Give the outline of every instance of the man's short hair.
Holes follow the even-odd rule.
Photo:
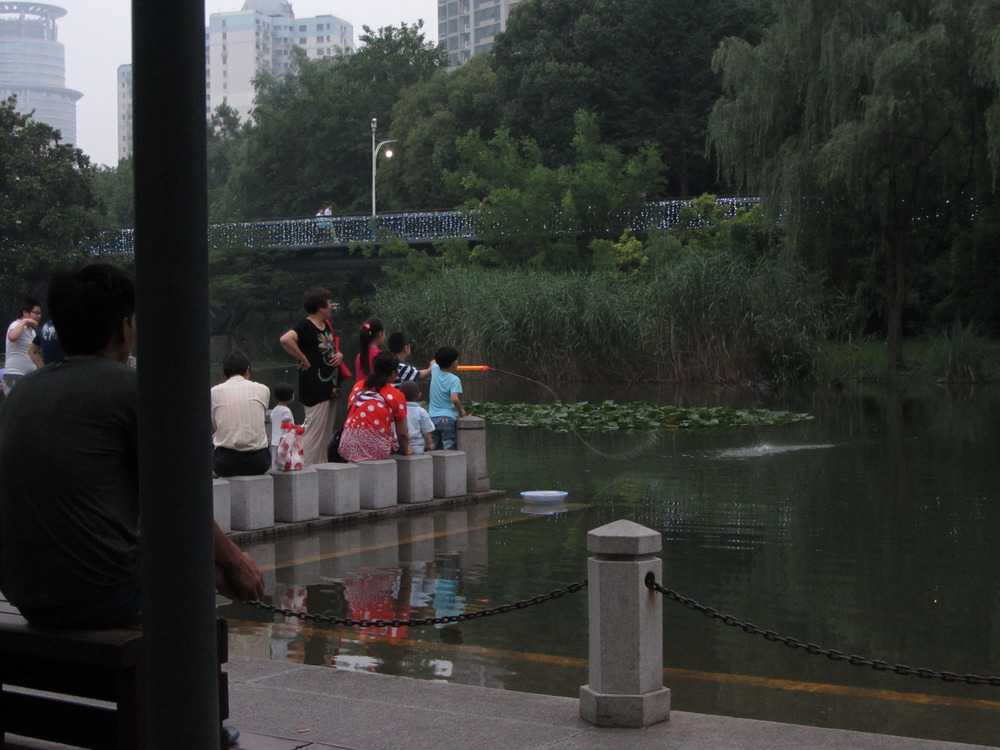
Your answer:
[[[132,317],[135,311],[135,286],[132,277],[122,269],[105,263],[96,263],[72,272],[58,272],[53,275],[47,297],[47,306],[65,353],[69,355],[97,355],[106,348],[125,319]]]
[[[324,307],[332,300],[332,295],[330,291],[321,287],[314,287],[307,290],[303,296],[303,306],[308,314],[312,314]]]
[[[388,336],[387,345],[390,352],[397,355],[402,352],[405,347],[410,343],[405,333],[401,332],[394,332]]]
[[[30,313],[36,307],[41,307],[41,303],[36,299],[32,297],[26,297],[23,301],[20,309],[21,317],[25,313]]]
[[[235,351],[226,355],[222,364],[224,377],[228,378],[237,375],[244,375],[251,366],[251,362],[249,356],[245,353],[241,351]]]

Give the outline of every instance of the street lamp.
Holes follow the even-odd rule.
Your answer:
[[[371,193],[372,217],[376,217],[376,185],[377,163],[377,156],[379,151],[384,146],[391,143],[397,142],[397,139],[384,140],[376,143],[377,118],[372,118],[371,122],[372,142],[372,168]],[[391,158],[393,154],[392,149],[386,149],[385,154],[386,158]]]

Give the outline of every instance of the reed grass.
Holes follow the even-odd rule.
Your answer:
[[[724,252],[720,253],[690,253],[653,272],[636,274],[605,272],[559,274],[526,269],[445,268],[421,279],[397,280],[380,289],[371,304],[372,313],[407,332],[414,342],[414,360],[428,360],[440,345],[455,345],[463,361],[484,363],[550,382],[619,379],[626,382],[680,381],[737,382],[759,378],[784,379],[805,377],[825,330],[825,301],[819,284],[796,266],[784,268],[778,258],[755,260]]]

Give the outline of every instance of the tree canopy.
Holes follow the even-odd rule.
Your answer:
[[[758,45],[730,38],[718,50],[713,64],[722,77],[724,96],[715,104],[710,121],[710,139],[727,174],[748,190],[760,192],[775,219],[781,218],[793,245],[847,294],[874,297],[886,335],[890,362],[901,365],[905,316],[926,284],[935,260],[950,253],[955,236],[967,231],[995,202],[998,133],[997,38],[1000,8],[993,0],[847,0],[833,4],[806,0],[778,0],[777,20]]]
[[[265,73],[256,79],[257,95],[251,121],[239,130],[230,147],[236,150],[229,162],[225,191],[229,193],[228,218],[259,218],[312,215],[320,204],[331,201],[339,211],[353,211],[366,206],[370,178],[372,117],[389,126],[393,106],[405,88],[428,78],[444,65],[444,52],[425,41],[420,24],[384,27],[375,32],[366,26],[357,52],[311,60],[300,50],[294,51],[295,74],[279,78]]]
[[[69,264],[83,257],[84,240],[95,233],[100,221],[100,207],[93,190],[93,169],[87,156],[79,149],[61,142],[60,131],[15,110],[16,99],[12,97],[0,103],[0,228],[0,250],[3,260],[0,270],[0,300],[10,308],[32,286],[43,282],[52,266]]]
[[[650,146],[629,157],[601,140],[595,115],[580,109],[575,116],[575,132],[569,143],[574,156],[569,163],[554,169],[543,164],[541,151],[532,138],[515,139],[503,128],[487,141],[474,130],[458,140],[458,168],[446,174],[446,182],[473,197],[468,206],[473,212],[477,234],[487,246],[476,251],[481,260],[500,265],[519,265],[525,263],[553,270],[588,267],[586,249],[594,238],[617,238],[625,230],[626,211],[639,207],[648,191],[657,189],[664,168],[658,152]]]
[[[669,169],[665,195],[681,196],[716,190],[716,172],[705,154],[705,130],[709,109],[720,91],[709,66],[717,43],[730,35],[756,44],[770,18],[770,0],[707,0],[695,3],[678,0],[534,0],[513,7],[506,31],[498,37],[492,56],[499,94],[504,106],[502,125],[517,137],[533,137],[552,167],[570,161],[574,154],[568,146],[575,131],[574,114],[581,108],[594,114],[605,141],[630,155],[649,143],[655,143]]]

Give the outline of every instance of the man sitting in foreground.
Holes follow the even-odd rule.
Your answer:
[[[67,358],[26,375],[6,400],[0,434],[0,590],[30,623],[40,626],[89,629],[123,627],[141,622],[136,372],[126,365],[135,338],[134,285],[127,273],[109,265],[97,264],[53,278],[47,302]],[[263,594],[263,578],[257,566],[215,525],[215,583],[221,594],[236,599],[257,599]]]

